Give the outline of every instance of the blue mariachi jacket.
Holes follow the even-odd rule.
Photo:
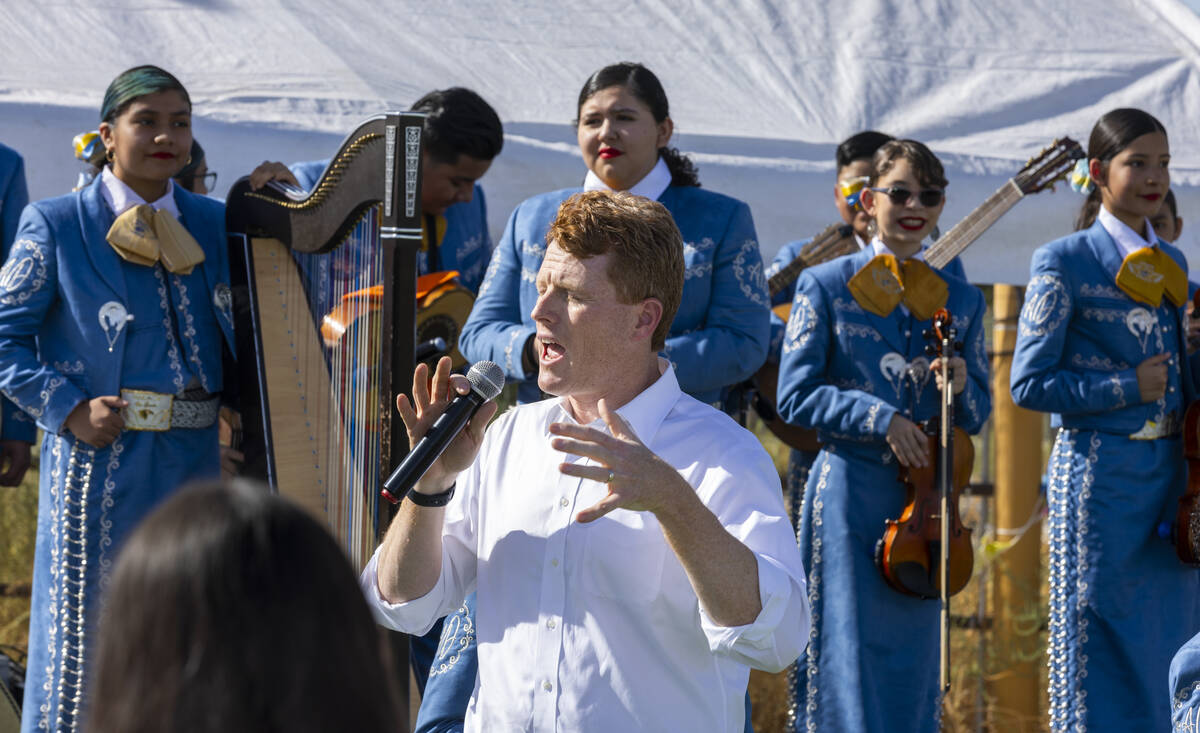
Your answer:
[[[80,401],[120,393],[126,338],[134,326],[116,322],[114,313],[132,312],[120,257],[105,240],[115,216],[103,197],[98,180],[78,192],[31,204],[22,215],[16,242],[0,274],[0,390],[50,433],[61,434],[66,417]],[[206,260],[182,279],[192,301],[209,300],[215,319],[188,319],[184,359],[198,366],[202,374],[221,375],[222,339],[234,353],[233,327],[223,203],[195,195],[175,186],[174,195],[184,224],[204,250]],[[219,392],[221,384],[207,384],[209,391]]]
[[[473,293],[478,292],[492,248],[487,225],[486,201],[482,187],[476,183],[472,200],[455,204],[447,208],[445,214],[446,230],[438,250],[439,259],[437,271],[455,270],[459,272],[459,282]],[[322,160],[292,164],[289,168],[302,187],[310,189],[318,182],[329,161]],[[425,275],[432,271],[427,251],[418,252],[418,275]]]
[[[941,412],[936,382],[928,367],[923,331],[932,324],[896,308],[888,317],[880,317],[861,308],[847,287],[848,280],[874,257],[872,249],[867,249],[806,270],[800,275],[783,344],[778,390],[780,415],[788,422],[816,427],[822,442],[884,442],[891,419],[898,412],[918,423]],[[962,279],[942,271],[950,290],[946,305],[963,346],[969,374],[964,391],[955,397],[956,423],[971,433],[979,431],[991,411],[983,327],[985,303],[982,293]]]
[[[1115,279],[1123,260],[1117,245],[1099,222],[1091,227],[1046,244],[1035,252],[1020,322],[1011,375],[1011,390],[1015,402],[1024,408],[1053,413],[1053,426],[1125,434],[1137,433],[1149,419],[1157,422],[1184,408],[1193,397],[1197,362],[1191,359],[1187,369],[1169,368],[1168,393],[1154,403],[1141,403],[1135,368],[1153,354],[1171,353],[1171,365],[1179,364],[1180,355],[1187,355],[1184,307],[1176,307],[1165,297],[1157,309],[1134,301],[1117,287]],[[1186,271],[1186,260],[1176,248],[1159,240],[1159,246]]]
[[[0,265],[6,259],[14,241],[21,212],[28,203],[28,197],[22,156],[0,143]],[[1,440],[20,440],[32,443],[36,438],[36,427],[27,414],[15,407],[8,399],[0,401],[0,421],[2,428]]]
[[[709,404],[719,400],[723,387],[743,381],[755,372],[766,359],[769,334],[768,305],[761,258],[749,207],[736,199],[695,187],[669,186],[658,199],[671,213],[684,238],[685,276],[682,300],[666,341],[665,355],[674,365],[682,390]],[[517,394],[523,403],[540,399],[534,375],[526,374],[521,361],[523,346],[535,330],[531,313],[537,298],[535,279],[546,249],[545,235],[562,201],[582,190],[577,188],[547,193],[526,200],[513,212],[489,264],[476,304],[461,334],[460,348],[469,361],[490,360],[502,366],[508,378],[522,383]]]

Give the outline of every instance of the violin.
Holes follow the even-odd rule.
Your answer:
[[[901,467],[900,476],[907,489],[906,504],[899,518],[887,520],[884,534],[876,546],[876,562],[889,586],[902,593],[928,599],[954,596],[965,587],[973,572],[973,549],[970,529],[964,526],[959,516],[958,505],[962,489],[969,483],[975,451],[967,433],[953,423],[953,390],[949,373],[949,361],[960,349],[949,312],[942,309],[935,314],[932,327],[924,335],[933,342],[926,347],[929,354],[942,357],[943,397],[940,415],[921,424],[928,441],[928,454],[934,459],[925,467]],[[949,517],[950,521],[943,524],[941,517]]]

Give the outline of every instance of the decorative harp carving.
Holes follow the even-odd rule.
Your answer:
[[[300,503],[327,525],[358,569],[366,565],[386,518],[379,510],[379,485],[407,451],[406,433],[399,424],[393,429],[392,395],[407,390],[414,364],[417,254],[421,240],[420,184],[423,115],[405,113],[371,118],[347,138],[311,193],[275,184],[253,192],[245,178],[235,184],[226,201],[237,339],[239,387],[246,474],[266,481],[273,489]],[[359,318],[342,331],[322,330],[322,320],[340,306],[376,286],[383,287],[382,307]]]

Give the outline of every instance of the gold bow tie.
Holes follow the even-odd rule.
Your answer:
[[[1131,253],[1124,258],[1116,279],[1117,286],[1134,300],[1157,308],[1161,303],[1164,292],[1176,307],[1180,306],[1187,300],[1188,288],[1187,275],[1169,255],[1157,247],[1143,247]]]
[[[118,216],[105,238],[123,259],[136,264],[151,266],[161,260],[164,267],[173,273],[185,275],[190,274],[194,267],[205,260],[204,252],[194,238],[171,214],[164,210],[154,210],[150,205],[142,204],[128,210]]]
[[[919,320],[928,320],[940,309],[945,306],[948,296],[948,285],[938,274],[923,261],[910,259],[900,262],[892,254],[882,254],[874,257],[849,280],[848,287],[857,302],[866,310],[885,318],[902,302]]]

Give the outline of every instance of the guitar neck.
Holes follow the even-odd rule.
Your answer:
[[[828,261],[844,254],[851,253],[857,249],[854,237],[848,226],[843,224],[832,224],[806,244],[795,258],[768,279],[768,291],[772,297],[790,286],[805,268]]]
[[[1010,180],[935,242],[926,253],[925,262],[939,270],[960,254],[1006,213],[1025,195],[1014,179]]]

